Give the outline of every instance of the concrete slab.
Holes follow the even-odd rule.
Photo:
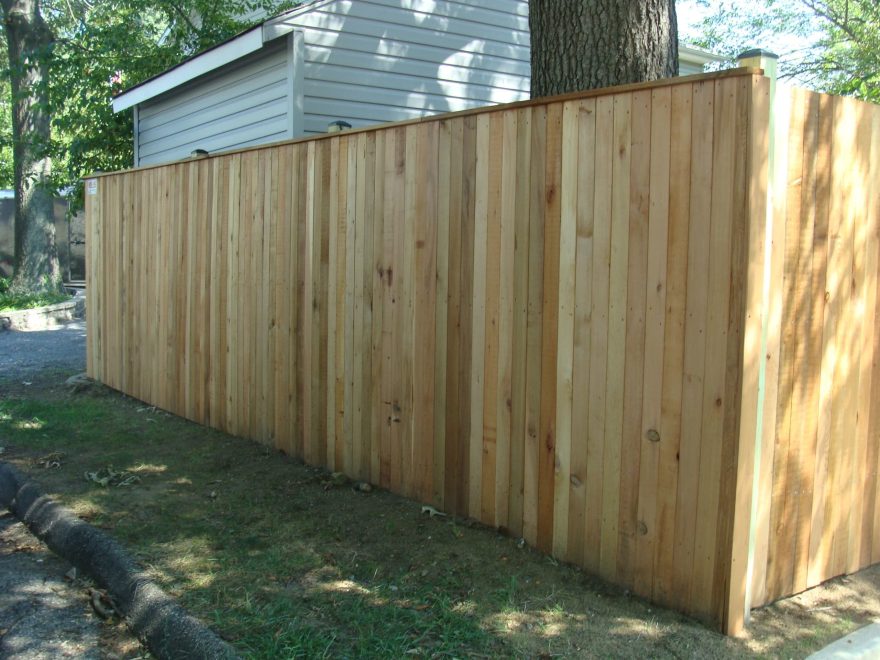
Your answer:
[[[875,622],[856,631],[840,639],[821,650],[809,656],[809,660],[868,660],[880,658],[880,622]]]
[[[45,330],[60,326],[71,321],[84,318],[86,301],[86,296],[81,292],[69,301],[27,310],[11,311],[0,313],[0,331],[5,330],[32,332]]]

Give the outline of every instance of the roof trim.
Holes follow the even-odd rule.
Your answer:
[[[311,0],[310,2],[306,2],[275,16],[270,17],[263,21],[262,25],[264,42],[269,41],[290,32],[293,27],[286,22],[292,19],[337,1],[338,0]]]
[[[703,66],[712,62],[726,62],[728,58],[697,48],[680,44],[679,47],[679,60],[689,63]]]
[[[114,112],[119,112],[162,94],[187,82],[261,49],[267,41],[281,36],[293,30],[292,26],[285,29],[275,29],[269,39],[265,38],[262,23],[232,38],[194,56],[169,69],[130,88],[113,98],[112,105]]]
[[[311,11],[336,0],[313,0],[263,21],[256,26],[187,59],[171,68],[129,88],[113,98],[112,103],[113,111],[118,112],[127,109],[177,87],[197,77],[217,69],[233,61],[257,51],[266,43],[294,31],[294,26],[285,22],[297,16]]]

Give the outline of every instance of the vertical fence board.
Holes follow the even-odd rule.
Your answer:
[[[446,430],[446,387],[449,365],[447,357],[448,345],[449,289],[450,269],[449,265],[450,219],[450,189],[451,179],[454,175],[450,168],[450,158],[451,154],[449,125],[441,122],[437,127],[435,151],[437,155],[436,221],[433,230],[436,236],[436,307],[434,321],[435,346],[433,370],[433,398],[434,440],[431,459],[433,468],[430,501],[441,510],[445,508]]]
[[[562,125],[563,103],[551,103],[547,108],[546,135],[545,188],[543,197],[544,251],[543,255],[542,312],[542,347],[540,417],[538,447],[537,530],[538,534],[537,545],[542,551],[550,552],[552,548],[554,523],[554,486],[556,466],[556,373],[558,345],[559,250],[560,246],[562,160]]]
[[[640,455],[636,517],[637,544],[633,581],[640,592],[653,594],[653,581],[658,532],[657,517],[657,498],[661,442],[671,440],[660,435],[661,425],[667,279],[670,191],[670,152],[671,146],[670,123],[671,90],[663,89],[652,92],[651,118],[650,171],[646,275],[645,282],[645,327],[641,422],[638,438]]]
[[[692,597],[697,599],[694,605],[700,612],[710,610],[715,563],[718,558],[716,544],[724,443],[724,410],[728,403],[726,375],[730,296],[731,259],[734,171],[736,160],[737,81],[718,81],[715,86],[712,161],[712,176],[707,283],[708,302],[705,325],[706,330],[701,432],[701,443],[698,492]],[[735,403],[735,393],[731,393],[730,406]]]
[[[804,343],[802,363],[800,368],[801,426],[800,436],[803,440],[800,466],[802,493],[796,502],[797,511],[792,582],[795,590],[800,591],[806,588],[809,563],[810,521],[813,499],[816,447],[818,400],[821,359],[821,307],[816,306],[817,296],[824,301],[824,284],[820,284],[816,276],[820,255],[816,247],[815,234],[817,227],[816,184],[817,177],[818,101],[815,95],[807,95],[803,100],[805,105],[802,167],[800,189],[801,193],[800,208],[803,219],[801,223],[801,244],[803,249],[801,267],[803,280],[800,296],[796,298],[800,318],[808,338]]]
[[[481,507],[480,520],[489,525],[494,525],[496,508],[495,498],[496,460],[497,447],[499,368],[499,314],[501,226],[501,199],[503,143],[503,125],[501,116],[493,113],[488,115],[488,171],[485,221],[486,225],[485,274],[484,307],[485,311],[484,328],[483,399],[482,430]]]
[[[512,348],[510,462],[508,524],[510,532],[515,536],[523,536],[524,462],[527,443],[526,408],[526,385],[527,351],[529,306],[529,229],[530,189],[529,182],[531,155],[531,110],[525,109],[517,111],[516,130],[516,152],[514,188],[514,259],[513,288],[514,294],[512,328],[513,333]]]
[[[459,498],[460,477],[462,466],[461,454],[464,446],[461,416],[463,401],[461,370],[463,351],[461,335],[463,299],[462,284],[462,229],[462,205],[463,183],[461,173],[463,154],[464,125],[462,120],[451,120],[441,125],[441,152],[448,139],[448,187],[444,196],[448,199],[447,227],[446,228],[448,251],[448,297],[446,338],[445,419],[445,454],[444,459],[443,506],[448,510],[458,514],[462,513],[462,504]],[[437,230],[444,232],[442,224]],[[444,219],[441,213],[440,222]]]
[[[611,200],[610,215],[611,235],[609,267],[608,339],[605,401],[606,409],[602,477],[603,481],[599,569],[600,575],[609,580],[614,580],[617,572],[617,560],[620,537],[621,448],[623,437],[623,426],[627,322],[627,275],[629,248],[630,214],[630,181],[632,146],[632,132],[631,115],[632,99],[630,95],[615,95],[613,113],[613,144],[611,168]]]
[[[682,374],[684,359],[688,255],[688,236],[690,209],[691,137],[692,91],[690,86],[672,88],[670,116],[669,195],[669,221],[666,251],[666,289],[662,393],[659,433],[658,484],[656,495],[656,554],[654,570],[653,597],[662,603],[671,603],[674,586],[674,559],[679,468],[679,455],[682,420]]]
[[[555,418],[556,438],[554,487],[552,547],[554,555],[564,557],[568,554],[572,441],[574,328],[577,240],[578,120],[578,102],[569,102],[563,105],[560,196],[560,214],[558,273],[559,288],[557,313],[558,323],[556,377],[556,405]]]
[[[518,114],[507,113],[502,116],[503,130],[500,189],[501,194],[499,260],[499,299],[498,322],[499,334],[497,387],[495,404],[497,409],[494,510],[494,526],[506,529],[510,528],[511,446],[513,391],[514,336],[517,329],[513,326],[515,285],[515,241],[516,195],[503,192],[516,190]]]
[[[571,460],[569,494],[568,546],[566,557],[571,563],[580,564],[585,555],[588,473],[590,468],[589,441],[589,423],[592,404],[589,390],[592,361],[591,341],[592,331],[592,273],[594,265],[596,142],[596,102],[592,100],[579,102],[577,110],[578,149],[577,153],[576,246],[575,250],[573,355],[572,378]]]
[[[614,148],[613,137],[614,108],[613,97],[605,96],[596,100],[596,136],[593,221],[594,229],[594,253],[591,277],[591,357],[589,375],[589,410],[587,456],[587,506],[585,517],[584,563],[589,570],[598,573],[600,564],[604,485],[606,402],[606,390],[608,355],[609,295],[611,252],[611,212],[612,205],[611,166]]]
[[[529,222],[528,301],[527,306],[525,423],[526,429],[523,476],[523,538],[534,546],[538,539],[539,454],[541,442],[540,412],[542,359],[542,322],[544,235],[544,212],[546,189],[545,175],[547,126],[547,109],[542,105],[531,109],[531,129],[529,187],[531,192],[529,200]]]
[[[706,332],[705,328],[708,287],[710,223],[705,220],[711,217],[712,148],[714,95],[714,84],[705,83],[694,85],[692,107],[693,119],[692,136],[690,201],[689,205],[691,222],[689,227],[685,319],[685,339],[682,392],[682,414],[676,520],[673,599],[680,602],[691,602],[691,593],[696,532],[699,481]]]
[[[648,242],[650,203],[651,121],[633,121],[631,131],[628,225],[628,246],[626,278],[626,315],[623,417],[621,427],[619,507],[617,569],[617,578],[628,584],[633,583],[637,551],[642,533],[638,517],[638,495],[640,487],[641,436],[645,358],[644,348],[645,336],[646,287],[648,260]],[[647,90],[632,95],[631,117],[651,117],[651,92]]]
[[[867,565],[880,560],[880,465],[880,445],[872,440],[869,450],[868,469],[868,494],[869,500],[866,507],[866,520],[863,532],[869,535],[863,550],[863,563]],[[868,424],[870,439],[877,438],[880,431],[877,426],[880,398],[877,394],[880,387],[880,333],[875,333],[873,347],[874,360],[872,378],[872,393]],[[869,170],[869,181],[876,181],[880,176],[880,110],[874,106],[871,113],[872,129]],[[880,240],[880,202],[875,195],[871,195],[868,211],[874,233],[871,240]],[[880,283],[875,282],[877,294],[874,300],[875,314],[880,314]],[[869,276],[880,279],[880,265],[872,271],[869,271]]]

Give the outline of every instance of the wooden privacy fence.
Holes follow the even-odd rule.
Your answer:
[[[97,177],[88,182],[88,373],[114,388],[198,422],[274,445],[287,453],[522,536],[533,545],[646,596],[737,632],[748,607],[873,561],[880,550],[880,506],[876,506],[878,446],[874,417],[854,417],[873,408],[874,361],[878,210],[868,180],[877,181],[877,110],[861,103],[797,93],[774,143],[786,140],[785,174],[804,173],[768,216],[769,82],[753,70],[740,70],[470,111]],[[771,294],[764,300],[765,230],[769,227]],[[830,500],[846,486],[860,507]]]
[[[880,561],[880,334],[878,277],[880,238],[880,107],[853,100],[796,90],[781,90],[777,95],[771,265],[768,307],[766,395],[764,399],[758,489],[751,605],[757,606]]]

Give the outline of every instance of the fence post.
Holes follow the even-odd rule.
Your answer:
[[[767,168],[768,173],[764,255],[763,307],[760,356],[768,356],[769,322],[771,313],[770,289],[774,231],[773,221],[775,204],[778,199],[776,190],[778,155],[784,154],[784,146],[776,143],[780,133],[778,121],[784,113],[779,112],[777,100],[778,56],[774,53],[760,49],[751,49],[738,56],[739,66],[760,68],[769,79],[769,110]],[[753,596],[756,555],[762,506],[769,504],[762,499],[762,468],[772,469],[772,465],[766,466],[762,460],[764,453],[763,439],[764,429],[763,419],[766,395],[766,382],[767,360],[761,359],[759,368],[754,463],[746,572],[744,623],[749,624]]]

